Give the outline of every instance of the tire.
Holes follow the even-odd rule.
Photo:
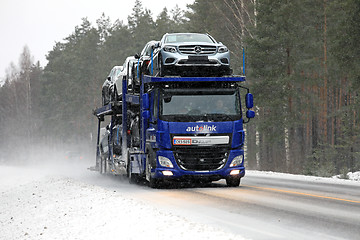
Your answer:
[[[146,156],[146,169],[145,173],[146,175],[146,179],[149,183],[149,186],[152,188],[160,188],[161,184],[162,181],[160,179],[154,178],[151,176],[151,168],[152,170],[151,161],[152,161],[155,156],[156,158],[156,156],[152,150],[148,150],[147,152],[148,152]]]
[[[238,187],[240,184],[241,178],[239,177],[230,177],[226,178],[226,183],[228,187]]]
[[[149,186],[152,188],[157,189],[161,187],[160,180],[150,177]]]
[[[99,170],[100,174],[104,175],[105,174],[107,173],[107,167],[106,158],[101,157],[100,162],[100,168]]]
[[[105,106],[106,105],[106,101],[104,95],[102,93],[102,106]]]
[[[116,87],[114,86],[113,92],[111,94],[112,96],[111,97],[112,101],[116,101],[114,102],[118,101],[118,97]]]
[[[100,156],[96,156],[96,160],[95,169],[96,171],[100,171],[100,169],[101,157]]]
[[[164,66],[162,61],[162,57],[163,56],[159,55],[158,60],[159,75],[160,77],[164,77],[165,75],[165,71]]]
[[[149,163],[147,163],[147,168],[149,168],[146,172],[147,177],[146,177],[149,183],[149,187],[152,188],[156,189],[160,188],[160,183],[162,182],[158,179],[152,177],[151,174],[151,164]]]
[[[108,103],[110,103],[114,101],[114,91],[112,91],[109,87],[109,93],[108,94],[109,98],[107,99],[109,99]]]
[[[127,172],[127,176],[129,180],[129,183],[132,184],[137,184],[139,182],[139,178],[137,174],[132,174],[131,171],[131,165],[129,151],[128,153],[128,157]]]
[[[136,184],[138,181],[137,177],[135,177],[135,175],[131,173],[130,167],[130,163],[127,167],[127,173],[128,179],[130,184]]]

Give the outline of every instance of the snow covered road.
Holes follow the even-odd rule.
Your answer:
[[[86,171],[88,164],[79,164],[70,166],[52,165],[32,168],[0,166],[0,239],[138,239],[142,238],[155,239],[360,239],[360,181],[347,181],[251,171],[248,172],[239,188],[226,188],[224,180],[205,186],[182,186],[175,189],[152,189],[143,184],[130,185],[125,178],[110,176],[102,176],[96,172]]]
[[[214,227],[192,221],[192,220],[158,208],[139,199],[134,199],[130,193],[136,192],[137,186],[131,186],[123,179],[101,176],[97,173],[87,171],[75,173],[72,169],[51,166],[47,168],[29,169],[0,166],[0,236],[0,240],[24,239],[159,239],[244,239],[239,236],[224,231],[218,227]]]

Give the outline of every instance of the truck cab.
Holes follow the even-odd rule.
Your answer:
[[[243,128],[244,115],[241,103],[241,91],[247,91],[244,99],[246,103],[244,108],[252,109],[252,96],[246,88],[240,86],[238,82],[245,81],[245,77],[195,78],[165,78],[144,76],[143,94],[140,98],[141,118],[140,126],[141,135],[141,146],[144,154],[140,163],[135,164],[139,169],[134,172],[144,175],[151,187],[155,187],[163,181],[193,181],[210,182],[225,179],[228,186],[239,186],[241,177],[245,176],[244,157],[244,142],[245,136]],[[246,120],[255,116],[253,111],[247,110],[245,116]]]
[[[140,179],[146,179],[151,187],[156,188],[169,181],[210,182],[225,179],[227,186],[234,187],[239,186],[241,178],[245,175],[244,158],[244,141],[245,137],[243,125],[255,116],[253,109],[253,97],[248,88],[242,86],[241,83],[245,81],[245,77],[241,76],[213,77],[162,77],[142,75],[139,91],[129,91],[129,82],[127,78],[122,78],[122,100],[118,101],[94,110],[94,115],[99,118],[98,131],[98,145],[99,147],[101,123],[105,116],[110,116],[111,120],[108,129],[114,129],[118,131],[109,131],[107,139],[109,148],[106,155],[97,148],[96,168],[102,173],[109,173],[122,175],[127,174],[131,183],[136,182]]]

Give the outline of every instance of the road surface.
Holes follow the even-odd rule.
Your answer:
[[[55,164],[47,166],[39,165],[29,168],[0,166],[0,239],[95,239],[152,239],[161,240],[204,239],[208,240],[253,239],[360,239],[360,181],[346,181],[300,176],[249,171],[243,179],[240,187],[228,188],[224,180],[205,185],[181,185],[174,188],[152,189],[144,183],[130,185],[125,177],[105,176],[86,170],[85,166],[68,165],[60,166]]]
[[[142,199],[166,208],[170,211],[175,211],[179,214],[190,216],[203,223],[219,226],[235,233],[251,239],[360,239],[360,183],[348,184],[339,182],[310,180],[305,178],[299,179],[285,176],[257,174],[250,171],[242,180],[240,188],[227,188],[224,180],[204,186],[182,186],[176,189],[166,189],[154,190],[142,185],[136,186],[137,190],[131,193]]]

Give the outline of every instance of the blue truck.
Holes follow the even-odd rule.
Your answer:
[[[105,174],[118,174],[127,175],[130,182],[136,182],[145,178],[151,188],[157,188],[165,182],[189,181],[194,182],[209,182],[225,179],[227,186],[234,187],[239,186],[241,178],[245,175],[244,158],[244,145],[245,137],[243,125],[256,115],[253,109],[253,97],[248,88],[241,85],[245,80],[245,76],[205,77],[162,77],[143,75],[139,84],[139,91],[134,91],[125,76],[122,81],[121,99],[94,110],[94,114],[98,119],[98,132],[96,158],[96,169]],[[106,117],[110,117],[110,122],[106,129],[107,134],[101,133],[101,123]]]

